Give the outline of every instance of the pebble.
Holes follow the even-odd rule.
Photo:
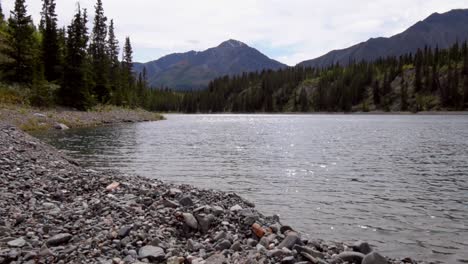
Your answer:
[[[183,218],[186,225],[191,228],[196,230],[197,228],[198,230],[198,223],[195,217],[190,213],[183,213]]]
[[[72,235],[68,233],[60,233],[62,234],[58,234],[52,237],[47,240],[47,245],[50,246],[59,246],[59,245],[67,243],[72,237]]]
[[[26,242],[21,236],[20,238],[18,238],[14,240],[9,241],[7,244],[8,246],[13,247],[21,248],[21,247],[25,246]]]

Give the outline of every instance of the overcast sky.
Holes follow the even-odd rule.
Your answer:
[[[441,13],[456,8],[468,8],[468,0],[252,0],[103,0],[105,13],[108,18],[113,18],[117,28],[117,33],[121,43],[125,36],[130,36],[134,49],[134,60],[142,62],[153,60],[170,53],[194,50],[200,51],[215,46],[227,39],[236,39],[256,48],[270,57],[290,65],[322,55],[330,50],[344,48],[373,37],[390,36],[400,32],[420,20],[435,12]],[[56,0],[59,23],[63,26],[69,24],[77,5],[78,0]],[[26,0],[28,11],[38,21],[42,3],[40,0]],[[81,7],[87,8],[92,18],[96,0],[79,0]],[[5,13],[9,14],[15,0],[0,0]]]

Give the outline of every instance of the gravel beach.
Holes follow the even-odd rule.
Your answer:
[[[256,211],[254,204],[235,194],[201,189],[186,185],[178,186],[136,176],[126,176],[114,171],[97,171],[82,168],[75,162],[52,147],[41,142],[11,125],[0,122],[0,263],[166,263],[170,264],[187,263],[197,264],[206,263],[351,263],[373,264],[396,263],[417,263],[411,259],[388,259],[375,252],[368,243],[357,241],[353,245],[316,239],[306,240],[294,228],[282,223],[277,216],[267,217]]]

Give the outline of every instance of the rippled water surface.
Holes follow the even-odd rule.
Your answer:
[[[413,256],[419,259],[438,260],[451,263],[468,261],[468,116],[304,115],[167,115],[167,121],[134,124],[46,133],[37,136],[60,148],[89,166],[120,169],[125,172],[172,182],[236,192],[255,202],[259,210],[267,214],[279,214],[283,222],[293,225],[313,238],[342,241],[367,240],[385,254],[397,257]]]

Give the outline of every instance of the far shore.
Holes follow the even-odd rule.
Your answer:
[[[66,108],[37,108],[28,106],[7,104],[9,105],[0,105],[0,121],[4,121],[14,125],[25,131],[30,131],[54,129],[63,129],[85,127],[92,127],[110,124],[127,123],[150,121],[156,121],[164,119],[162,115],[141,109],[132,109],[113,106],[98,106],[89,111],[82,111]]]

